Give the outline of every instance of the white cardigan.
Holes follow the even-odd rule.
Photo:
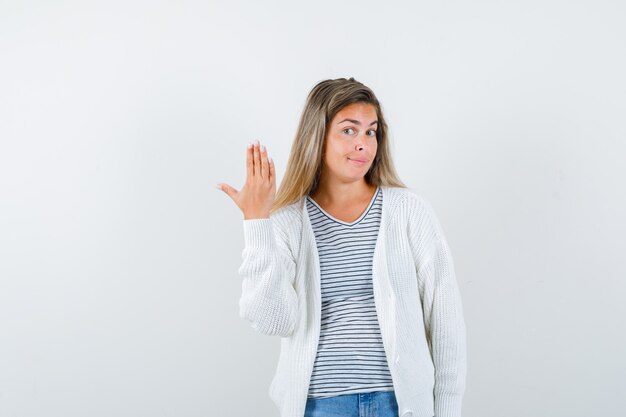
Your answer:
[[[373,258],[373,289],[379,323],[399,410],[400,417],[460,417],[466,377],[466,331],[459,289],[456,281],[452,257],[440,224],[429,202],[409,188],[381,186],[383,194],[383,206],[380,227]],[[237,272],[243,277],[241,298],[239,302],[240,316],[251,322],[254,329],[261,334],[281,336],[281,349],[275,375],[269,389],[269,395],[279,409],[281,417],[303,417],[320,333],[321,303],[319,259],[315,239],[303,198],[277,211],[268,219],[243,219],[244,237],[243,261]]]

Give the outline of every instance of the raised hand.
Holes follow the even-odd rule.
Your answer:
[[[270,209],[274,200],[276,189],[275,169],[273,160],[268,157],[267,150],[257,140],[253,143],[248,145],[246,152],[246,164],[247,172],[246,181],[243,187],[240,191],[225,183],[219,183],[218,187],[223,191],[234,201],[244,214],[244,219],[270,218]]]

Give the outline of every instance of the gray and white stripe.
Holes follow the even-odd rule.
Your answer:
[[[314,200],[307,196],[306,203],[316,241],[320,261],[322,306],[320,339],[308,393],[308,398],[320,398],[346,394],[393,390],[393,385],[382,341],[374,300],[372,278],[372,260],[380,223],[382,208],[382,189],[378,187],[367,208],[358,219],[350,223],[335,218],[323,210]]]

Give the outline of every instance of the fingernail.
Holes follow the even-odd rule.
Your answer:
[[[259,140],[258,139],[254,141],[255,146],[258,146],[259,144]]]
[[[262,144],[260,148],[262,152],[265,152],[265,146],[263,145]]]
[[[222,190],[222,188],[220,184],[217,184],[215,187],[220,190]]]

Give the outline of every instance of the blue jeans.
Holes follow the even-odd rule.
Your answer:
[[[349,394],[323,398],[307,398],[305,413],[304,417],[398,417],[398,406],[396,400],[394,391],[379,391],[375,392]]]

